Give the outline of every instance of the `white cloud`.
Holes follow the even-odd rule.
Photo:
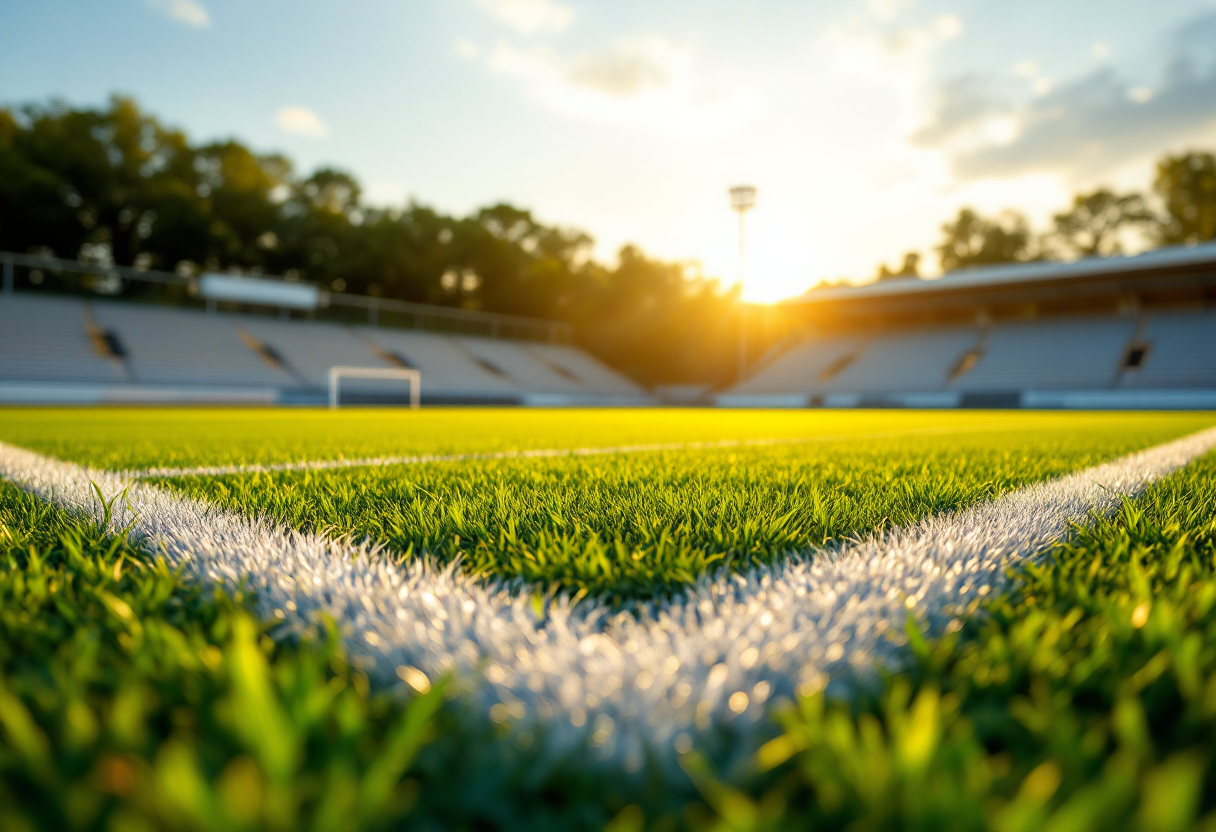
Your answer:
[[[305,107],[292,105],[281,108],[277,113],[275,119],[277,126],[286,132],[316,138],[325,138],[330,134],[327,126],[316,113]]]
[[[1027,60],[1015,64],[1012,71],[1014,76],[1022,78],[1031,78],[1036,77],[1039,73],[1039,67],[1035,62]]]
[[[955,38],[962,34],[963,29],[963,25],[960,19],[954,15],[947,14],[939,16],[935,19],[933,28],[936,35],[943,40],[950,40]]]
[[[557,0],[477,0],[478,5],[491,15],[514,30],[522,34],[531,34],[543,31],[559,32],[568,27],[574,18],[574,10]]]
[[[204,6],[197,0],[147,0],[150,6],[183,24],[195,28],[208,28],[211,23],[209,15]]]
[[[470,60],[477,57],[480,51],[476,43],[465,37],[460,37],[454,42],[453,47],[456,55],[465,60]]]
[[[1135,83],[1116,67],[1101,64],[1085,75],[1053,83],[1043,76],[1034,79],[1032,98],[999,79],[973,75],[955,79],[942,84],[927,119],[912,137],[920,146],[943,151],[958,181],[992,178],[1014,179],[1037,173],[1055,175],[1063,181],[1088,181],[1132,165],[1143,165],[1162,150],[1209,134],[1216,121],[1216,14],[1210,13],[1193,18],[1177,28],[1171,43],[1157,56],[1158,76],[1149,84]],[[998,119],[1014,125],[995,134],[990,128]]]
[[[603,49],[563,56],[547,47],[523,49],[502,42],[486,62],[492,71],[521,81],[530,98],[548,109],[582,119],[641,127],[672,135],[721,135],[747,123],[758,109],[758,96],[749,90],[736,87],[716,88],[700,79],[691,50],[674,45],[660,36],[649,35],[621,41]]]
[[[1094,58],[1099,60],[1103,60],[1110,56],[1111,52],[1110,48],[1106,43],[1094,43],[1091,49],[1091,52]]]

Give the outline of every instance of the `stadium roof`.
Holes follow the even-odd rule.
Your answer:
[[[1216,267],[1216,241],[1199,245],[1162,248],[1134,256],[1094,257],[1068,262],[1044,261],[962,269],[935,279],[893,278],[855,286],[837,286],[817,288],[786,302],[792,304],[908,298],[923,298],[927,300],[935,296],[999,289],[1029,288],[1037,284],[1061,285],[1076,282],[1169,274],[1205,266]]]

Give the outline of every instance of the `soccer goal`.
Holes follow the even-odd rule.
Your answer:
[[[338,409],[340,402],[340,387],[342,378],[402,379],[408,383],[410,408],[417,409],[420,405],[420,392],[421,376],[417,370],[398,368],[387,368],[344,366],[334,366],[329,369],[328,377],[329,385],[329,409]]]

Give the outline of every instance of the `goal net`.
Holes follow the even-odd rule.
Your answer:
[[[420,407],[420,392],[421,376],[417,370],[398,368],[387,368],[344,366],[334,366],[329,369],[328,377],[329,385],[329,408],[334,409],[339,408],[341,383],[343,378],[378,379],[400,380],[406,382],[409,388],[409,405],[412,410]]]

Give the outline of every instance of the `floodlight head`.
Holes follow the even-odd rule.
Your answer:
[[[730,189],[731,204],[733,209],[742,212],[754,207],[756,203],[756,188],[752,186],[737,186]]]

